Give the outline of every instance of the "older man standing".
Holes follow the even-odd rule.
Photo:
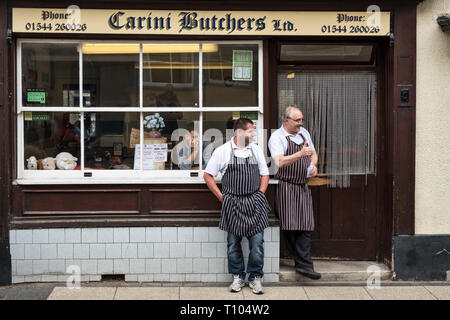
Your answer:
[[[312,279],[320,279],[321,275],[314,271],[313,263],[310,252],[311,233],[314,229],[314,222],[311,192],[307,184],[309,178],[317,175],[317,165],[318,158],[309,133],[303,126],[303,113],[295,106],[289,106],[285,111],[282,127],[273,133],[269,140],[269,149],[277,167],[276,177],[279,181],[277,192],[277,210],[279,215],[284,236],[288,247],[294,254],[295,270],[299,273]]]

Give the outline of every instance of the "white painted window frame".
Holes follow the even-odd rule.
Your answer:
[[[17,78],[17,169],[17,178],[13,184],[33,185],[38,184],[105,184],[176,183],[203,183],[203,170],[201,162],[199,170],[142,170],[143,148],[141,148],[141,165],[139,170],[92,170],[84,168],[84,121],[80,121],[81,139],[80,153],[81,157],[78,162],[81,166],[82,170],[24,170],[24,112],[29,111],[64,112],[79,112],[82,120],[85,112],[140,112],[140,141],[143,141],[143,113],[148,112],[192,112],[199,113],[199,130],[203,133],[203,112],[258,111],[258,127],[257,138],[258,144],[263,145],[263,127],[261,126],[264,122],[263,113],[264,108],[263,75],[263,40],[246,41],[241,40],[231,41],[142,41],[76,40],[46,39],[17,39],[17,58],[16,62]],[[96,43],[100,42],[109,43],[140,43],[139,63],[140,67],[139,76],[139,107],[120,108],[116,107],[83,107],[83,99],[80,99],[80,107],[27,107],[22,105],[22,43],[66,43],[71,44]],[[143,107],[143,60],[142,45],[153,43],[194,43],[200,45],[199,58],[199,107],[171,107],[167,108],[161,107]],[[203,60],[202,45],[207,43],[222,44],[258,44],[258,105],[247,107],[203,107],[203,79],[202,64]],[[80,50],[79,62],[80,92],[82,92],[83,84],[83,63],[82,50]],[[198,172],[198,177],[190,177],[191,172]],[[91,173],[91,177],[84,177],[87,172]],[[200,143],[200,153],[202,158],[202,143]]]

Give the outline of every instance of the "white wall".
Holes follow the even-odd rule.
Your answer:
[[[450,0],[426,0],[417,6],[417,99],[416,122],[416,167],[415,190],[415,234],[450,234],[450,34],[442,31],[436,21],[437,17],[444,14],[450,14]]]

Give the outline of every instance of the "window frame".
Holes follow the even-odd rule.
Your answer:
[[[84,121],[80,121],[81,138],[80,136],[80,158],[78,162],[81,166],[81,170],[25,170],[24,165],[24,112],[34,111],[53,112],[68,112],[79,113],[82,120],[85,112],[134,112],[139,114],[140,124],[140,141],[144,141],[143,114],[150,112],[193,112],[199,114],[200,146],[200,156],[202,158],[203,124],[203,112],[212,112],[253,111],[258,113],[257,141],[259,145],[263,144],[264,105],[263,78],[263,40],[257,40],[219,40],[197,41],[183,40],[175,41],[155,40],[151,41],[129,40],[94,40],[82,39],[78,40],[60,39],[33,39],[19,38],[17,42],[16,52],[17,56],[16,64],[17,88],[16,96],[17,100],[17,155],[16,159],[17,171],[16,183],[21,184],[97,184],[106,183],[110,184],[139,183],[204,183],[202,176],[204,171],[200,158],[200,170],[144,170],[142,165],[143,157],[143,148],[141,148],[141,169],[133,170],[91,170],[84,167],[85,152],[84,147]],[[79,99],[79,107],[50,106],[46,107],[36,106],[23,106],[22,93],[22,43],[39,43],[43,44],[60,43],[68,44],[99,43],[124,43],[139,44],[139,107],[83,107],[83,99]],[[174,44],[187,43],[200,44],[198,76],[199,86],[199,107],[143,107],[143,44],[152,44],[154,43]],[[203,59],[202,44],[256,44],[258,48],[258,105],[243,107],[203,107],[203,70],[202,65]],[[79,94],[83,89],[83,52],[79,49]],[[198,172],[198,177],[191,177],[191,172]],[[91,173],[88,178],[85,173]]]

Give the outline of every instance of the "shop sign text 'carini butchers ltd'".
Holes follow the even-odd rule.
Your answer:
[[[13,32],[22,33],[64,33],[99,34],[145,34],[168,35],[273,35],[290,35],[294,36],[307,35],[318,36],[322,35],[333,36],[384,36],[389,35],[390,27],[390,12],[331,12],[267,11],[202,11],[182,10],[178,11],[168,10],[141,10],[67,9],[17,8],[13,8]]]

